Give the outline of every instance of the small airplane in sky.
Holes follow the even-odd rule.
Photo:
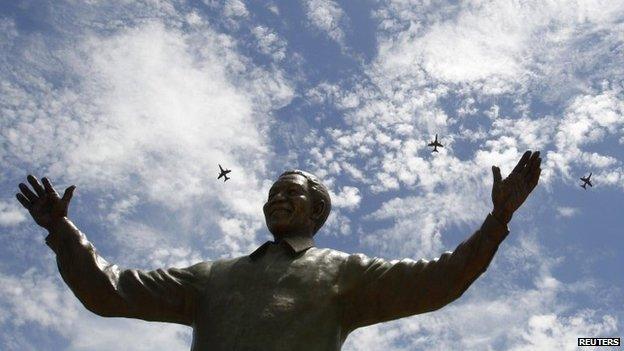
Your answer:
[[[438,142],[438,136],[436,133],[435,138],[435,140],[429,143],[428,146],[435,148],[431,151],[434,152],[438,152],[437,147],[443,147],[443,145],[442,144]]]
[[[225,182],[229,179],[230,179],[227,175],[227,173],[231,172],[231,170],[224,170],[221,166],[219,163],[220,172],[219,176],[216,178],[219,179],[222,177],[224,177],[224,182]]]
[[[582,180],[584,183],[580,185],[580,186],[586,190],[586,186],[589,185],[590,187],[594,187],[593,186],[590,180],[592,173],[590,172],[589,176],[585,177],[581,177],[580,180]]]

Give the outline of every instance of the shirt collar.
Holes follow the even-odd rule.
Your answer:
[[[281,239],[274,241],[267,241],[257,249],[249,255],[252,260],[256,260],[264,254],[270,245],[283,243],[285,248],[293,255],[298,254],[314,246],[314,241],[312,237],[298,236],[294,237],[289,237]]]

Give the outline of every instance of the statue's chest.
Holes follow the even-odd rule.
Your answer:
[[[274,254],[270,252],[254,262],[245,258],[212,268],[207,294],[204,299],[204,306],[212,316],[223,315],[227,319],[238,320],[242,319],[253,318],[267,322],[273,320],[287,320],[289,316],[307,314],[314,310],[330,308],[336,299],[336,275],[337,269],[329,261],[320,259],[313,255],[303,255],[294,259],[290,256]]]

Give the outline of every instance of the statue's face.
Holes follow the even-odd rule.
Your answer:
[[[279,178],[270,189],[268,199],[263,208],[265,218],[269,231],[273,234],[275,238],[286,237],[296,235],[313,235],[314,222],[312,217],[313,207],[312,198],[308,188],[307,179],[301,175],[295,174],[289,174]]]

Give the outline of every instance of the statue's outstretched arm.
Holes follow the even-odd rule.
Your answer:
[[[34,189],[34,193],[24,184],[20,184],[21,193],[17,194],[17,198],[30,213],[35,221],[49,232],[46,242],[56,254],[58,267],[63,279],[88,310],[103,316],[136,318],[153,321],[173,322],[189,325],[193,323],[195,305],[201,288],[197,283],[201,274],[207,274],[209,264],[200,264],[184,269],[171,269],[146,272],[137,270],[123,270],[115,265],[110,264],[98,254],[95,248],[67,217],[67,210],[75,187],[71,186],[65,192],[62,198],[58,195],[48,180],[43,178],[43,187],[34,176],[28,176],[28,181]]]
[[[498,168],[493,167],[494,181],[492,196],[495,208],[479,229],[452,252],[446,252],[437,259],[430,261],[422,260],[416,261],[408,259],[397,261],[388,261],[377,258],[369,258],[363,255],[350,255],[342,264],[340,288],[342,301],[344,307],[343,322],[345,330],[350,331],[359,327],[435,310],[440,308],[460,297],[467,289],[487,268],[500,244],[508,234],[507,223],[513,213],[526,199],[537,183],[540,172],[540,163],[539,152],[533,153],[527,152],[507,179],[502,180]]]

